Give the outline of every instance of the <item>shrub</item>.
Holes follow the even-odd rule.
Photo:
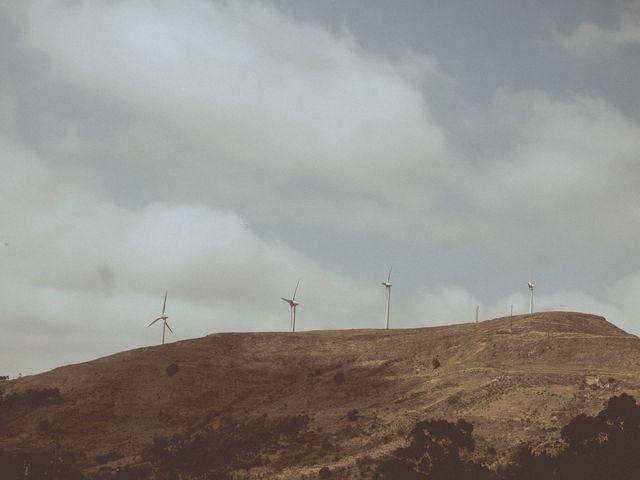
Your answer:
[[[345,382],[345,377],[343,373],[341,372],[339,372],[334,375],[334,380],[335,384],[339,386],[340,385]]]
[[[4,407],[8,408],[24,406],[35,406],[55,404],[61,402],[60,393],[58,388],[45,388],[43,389],[28,389],[21,393],[11,393],[5,396],[0,403],[0,407]]]
[[[349,421],[354,421],[358,419],[359,413],[357,409],[352,409],[347,412],[347,417]]]
[[[171,377],[177,373],[179,369],[178,365],[176,363],[172,363],[166,368],[166,372],[167,376]]]
[[[43,421],[39,422],[38,429],[41,431],[46,432],[50,431],[52,427],[52,423],[48,420],[41,420]]]
[[[460,451],[474,452],[475,442],[472,436],[473,425],[463,419],[459,419],[456,424],[443,420],[419,421],[408,435],[410,443],[407,447],[399,448],[393,453],[393,457],[380,464],[376,471],[376,478],[383,480],[410,480],[433,479],[480,480],[488,479],[489,470],[481,464],[461,459]]]
[[[319,478],[325,479],[331,477],[331,470],[326,465],[319,470]]]
[[[435,369],[439,368],[441,364],[440,363],[439,359],[436,357],[435,356],[432,360],[432,365],[434,370]]]
[[[96,455],[95,458],[96,461],[101,464],[111,462],[122,458],[124,456],[118,452],[114,451],[111,451],[105,454]]]

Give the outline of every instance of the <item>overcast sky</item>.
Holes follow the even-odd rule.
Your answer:
[[[536,283],[536,309],[599,313],[631,333],[640,333],[640,86],[640,1],[375,1],[285,0],[244,1],[9,0],[0,4],[0,375],[30,374],[132,348],[160,343],[161,325],[147,326],[160,312],[165,288],[172,341],[227,331],[275,331],[289,329],[289,307],[283,302],[300,278],[298,329],[377,328],[384,326],[384,279],[393,264],[391,319],[393,328],[427,326],[473,321],[477,304],[482,319],[527,312],[530,274]]]

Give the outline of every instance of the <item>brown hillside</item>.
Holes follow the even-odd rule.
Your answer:
[[[0,450],[19,452],[59,445],[59,449],[77,454],[84,472],[97,478],[128,464],[143,463],[142,453],[155,437],[184,433],[197,434],[208,426],[217,428],[230,417],[237,420],[307,415],[310,421],[304,437],[289,445],[274,445],[262,465],[238,470],[238,478],[316,478],[319,468],[326,465],[338,474],[332,478],[362,478],[357,461],[369,456],[377,459],[403,442],[407,432],[417,420],[432,418],[465,418],[475,424],[476,455],[489,462],[504,456],[517,444],[524,441],[553,448],[561,427],[578,412],[596,413],[608,398],[625,390],[640,400],[640,340],[597,316],[563,312],[548,312],[445,327],[396,330],[358,330],[291,333],[216,334],[203,338],[125,352],[89,362],[62,367],[42,374],[0,383],[2,397],[30,389],[59,388],[60,402],[16,408],[0,405]],[[179,367],[175,375],[167,375],[167,367],[174,363]],[[495,446],[499,455],[491,458],[486,447]],[[433,369],[432,358],[438,357],[441,366]],[[355,408],[358,415],[347,416]]]

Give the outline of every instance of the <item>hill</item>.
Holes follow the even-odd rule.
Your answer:
[[[402,444],[416,420],[464,418],[472,423],[477,444],[474,456],[487,463],[497,462],[521,442],[553,449],[562,426],[577,413],[596,413],[610,397],[624,391],[640,399],[640,340],[597,316],[564,312],[548,312],[489,320],[481,323],[417,329],[323,331],[292,333],[228,333],[124,352],[86,363],[61,367],[46,373],[0,383],[0,451],[21,454],[52,450],[74,454],[76,466],[92,478],[133,478],[144,478],[152,469],[159,476],[156,460],[165,452],[177,452],[193,463],[193,455],[217,456],[230,464],[237,478],[317,478],[320,467],[329,466],[336,478],[366,478],[366,465]]]

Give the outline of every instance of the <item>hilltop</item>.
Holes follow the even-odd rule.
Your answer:
[[[595,315],[564,312],[547,312],[488,320],[480,323],[416,329],[319,331],[294,333],[229,333],[128,351],[81,364],[66,366],[41,374],[0,383],[0,396],[16,400],[0,404],[0,451],[25,452],[54,448],[74,454],[83,473],[96,478],[110,478],[115,471],[149,471],[149,458],[172,437],[186,439],[211,438],[230,445],[242,435],[267,448],[234,465],[238,478],[317,478],[320,467],[330,466],[335,478],[362,478],[360,466],[379,458],[401,445],[412,425],[421,419],[465,419],[473,423],[477,446],[474,456],[487,463],[499,461],[521,442],[553,450],[560,428],[577,413],[596,413],[608,398],[624,391],[640,399],[640,340]],[[58,390],[43,401],[19,403],[28,390],[39,391]]]

